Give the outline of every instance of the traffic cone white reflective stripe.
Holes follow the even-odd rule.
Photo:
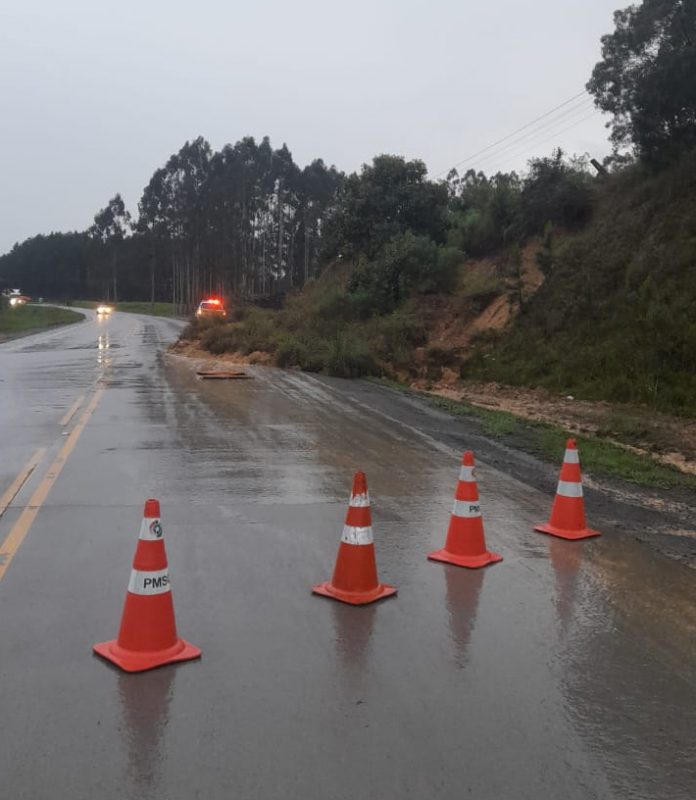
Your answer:
[[[464,482],[475,483],[476,481],[475,476],[474,478],[475,467],[463,465],[460,468],[459,481]]]
[[[571,448],[566,448],[564,455],[564,462],[570,464],[579,464],[579,453],[577,449]]]
[[[341,538],[341,541],[347,544],[356,545],[370,545],[374,543],[372,526],[364,527],[344,525]]]
[[[141,571],[132,569],[128,587],[128,593],[140,595],[150,595],[163,594],[171,591],[171,582],[169,577],[168,568],[154,571]]]
[[[480,503],[466,500],[463,501],[455,499],[453,504],[452,515],[457,517],[466,518],[482,517]]]
[[[557,487],[557,495],[572,498],[583,498],[583,488],[581,483],[559,480]]]
[[[370,507],[370,501],[369,492],[365,491],[356,495],[351,494],[349,501],[349,507],[353,507],[360,508]]]

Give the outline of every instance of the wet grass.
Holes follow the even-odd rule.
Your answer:
[[[68,324],[81,321],[85,316],[77,312],[47,306],[31,305],[24,305],[0,311],[0,338],[10,338],[14,335],[64,324]]]
[[[401,392],[417,396],[429,405],[457,416],[467,417],[479,424],[483,433],[504,442],[510,446],[532,454],[550,463],[561,463],[566,440],[571,437],[577,440],[581,455],[583,470],[594,476],[618,478],[643,487],[676,488],[696,490],[696,476],[686,474],[657,462],[648,456],[633,452],[601,438],[578,435],[551,424],[526,420],[508,412],[486,409],[464,402],[451,400],[412,390],[390,381],[381,380],[377,382]]]

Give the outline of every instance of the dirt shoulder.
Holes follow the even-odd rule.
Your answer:
[[[495,383],[465,383],[444,380],[427,389],[422,381],[412,383],[413,388],[456,401],[462,401],[485,409],[507,412],[523,419],[553,424],[573,433],[598,437],[687,474],[696,475],[696,421],[654,412],[653,410],[603,402],[578,400],[571,396],[557,396],[544,390],[508,386]]]

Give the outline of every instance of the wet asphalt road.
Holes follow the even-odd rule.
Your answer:
[[[478,472],[488,543],[506,560],[485,570],[468,571],[426,561],[425,553],[443,544],[463,437],[458,423],[374,386],[253,368],[254,381],[200,383],[187,365],[160,352],[179,330],[176,322],[122,314],[84,323],[0,345],[0,494],[33,458],[39,462],[0,520],[0,690],[0,798],[50,798],[288,798],[405,800],[431,798],[692,800],[696,793],[696,575],[609,529],[601,539],[572,544],[531,532],[533,524],[547,517],[551,497],[482,464]],[[116,635],[144,498],[160,498],[180,634],[203,649],[202,660],[134,676],[122,674],[91,654],[91,644]],[[399,587],[399,595],[374,606],[353,609],[310,594],[310,586],[330,577],[353,472],[364,468],[371,492],[380,578]]]

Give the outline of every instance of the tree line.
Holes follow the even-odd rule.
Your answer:
[[[187,143],[152,175],[139,201],[137,219],[129,213],[119,193],[95,214],[93,225],[87,231],[34,237],[16,246],[0,260],[0,278],[4,283],[21,285],[26,292],[56,297],[157,300],[174,302],[181,310],[189,310],[204,293],[266,296],[300,287],[320,271],[324,230],[336,209],[345,176],[319,159],[300,169],[286,146],[274,150],[266,137],[259,143],[249,136],[214,153],[207,141],[201,137]]]
[[[349,176],[317,159],[300,169],[286,145],[274,150],[267,136],[259,143],[249,136],[215,153],[204,138],[188,142],[151,176],[132,217],[118,193],[95,215],[93,224],[87,231],[32,237],[0,258],[0,284],[55,298],[91,298],[172,301],[180,311],[189,311],[205,292],[256,298],[284,294],[302,288],[329,264],[346,258],[356,267],[351,282],[355,295],[377,298],[377,308],[389,308],[411,291],[434,291],[447,288],[452,263],[463,256],[482,256],[559,226],[568,229],[585,224],[592,212],[595,177],[586,158],[568,158],[558,150],[548,157],[531,160],[525,173],[452,172],[444,181],[431,181],[424,162],[382,154]],[[696,144],[696,0],[646,0],[615,13],[615,31],[602,38],[602,56],[586,86],[599,108],[613,116],[610,123],[614,151],[605,166],[618,170],[632,161],[659,170]]]

